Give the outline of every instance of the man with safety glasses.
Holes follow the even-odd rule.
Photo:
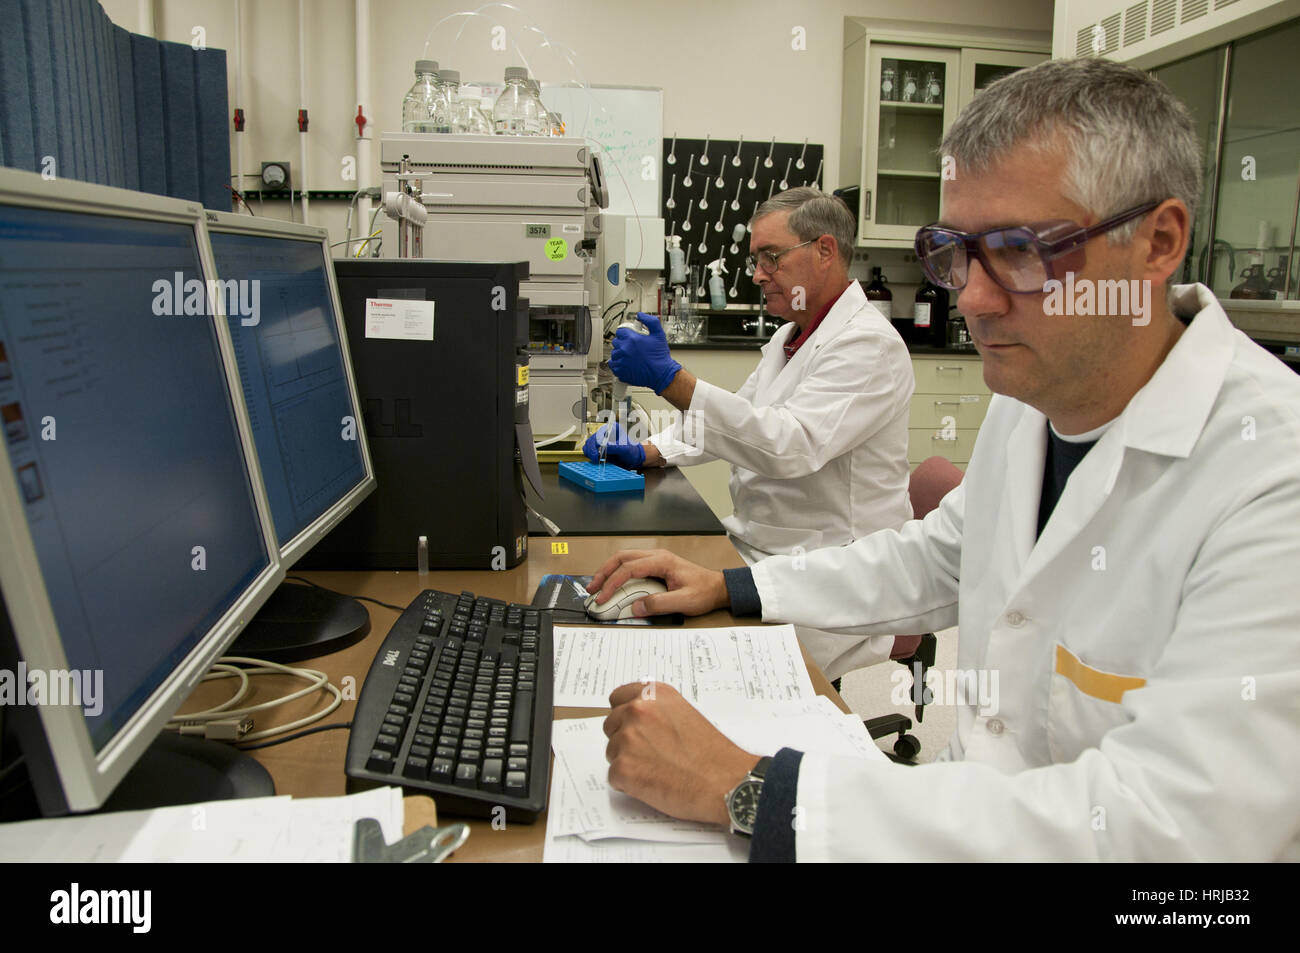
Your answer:
[[[772,314],[788,320],[763,347],[758,366],[735,394],[699,379],[673,359],[657,318],[639,314],[649,335],[621,327],[616,333],[609,367],[625,382],[651,388],[684,414],[672,425],[652,435],[628,438],[624,429],[610,423],[589,438],[584,450],[594,462],[604,444],[609,460],[624,467],[693,465],[721,459],[731,463],[730,491],[734,510],[724,521],[729,537],[748,564],[775,554],[790,555],[842,544],[884,528],[898,528],[913,516],[908,495],[907,422],[914,381],[909,352],[898,333],[848,275],[855,235],[855,217],[841,200],[809,186],[778,193],[758,207],[751,221],[748,267]],[[830,678],[890,658],[892,637],[849,639],[800,625],[796,631],[804,647]]]
[[[615,587],[630,575],[666,578],[671,591],[645,600],[645,612],[761,611],[764,620],[803,622],[853,635],[959,627],[958,670],[999,675],[996,704],[958,703],[956,732],[937,763],[914,767],[783,751],[746,753],[718,733],[671,689],[618,688],[606,726],[611,784],[673,815],[746,827],[735,805],[748,806],[752,859],[1071,860],[1300,860],[1300,450],[1300,379],[1234,327],[1204,285],[1166,286],[1185,256],[1200,186],[1199,148],[1188,112],[1163,85],[1136,68],[1091,59],[1047,62],[988,86],[960,115],[942,143],[957,176],[943,185],[942,221],[919,231],[915,248],[930,279],[956,292],[994,397],[963,483],[923,520],[806,557],[802,567],[780,556],[721,574],[662,553],[621,553],[602,568],[594,584]]]

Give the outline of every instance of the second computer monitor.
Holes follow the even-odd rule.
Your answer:
[[[209,212],[205,216],[229,329],[283,565],[291,567],[376,487],[373,473],[324,229],[248,216]],[[369,615],[360,602],[334,592],[287,582],[278,589],[232,648],[233,654],[285,662],[319,656],[351,645],[369,632]]]
[[[324,229],[245,216],[207,212],[207,227],[260,463],[284,564],[288,568],[375,487],[352,375]]]

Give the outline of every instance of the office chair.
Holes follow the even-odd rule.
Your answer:
[[[945,458],[934,456],[922,462],[910,476],[909,493],[915,519],[920,519],[937,507],[944,496],[959,484],[964,476],[963,472]],[[926,674],[936,659],[937,640],[932,632],[920,635],[896,635],[890,659],[911,669],[914,679],[914,693],[917,686],[924,687]],[[864,724],[874,741],[897,733],[893,754],[886,754],[895,762],[915,765],[920,749],[919,740],[906,732],[912,727],[912,721],[902,714],[891,714],[864,720]],[[923,722],[924,696],[918,692],[914,696],[916,703],[914,712],[917,723]],[[838,678],[834,686],[839,690]]]

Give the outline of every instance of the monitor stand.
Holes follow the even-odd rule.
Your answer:
[[[316,657],[341,650],[363,639],[370,632],[369,613],[356,599],[330,590],[286,581],[280,585],[225,654],[285,663]]]
[[[165,730],[145,752],[99,810],[103,812],[145,809],[239,798],[273,796],[276,790],[269,772],[248,754],[221,742],[179,735]]]

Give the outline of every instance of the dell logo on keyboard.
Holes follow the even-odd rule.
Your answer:
[[[395,667],[398,658],[400,654],[400,650],[389,650],[386,654],[382,664],[391,667]]]

